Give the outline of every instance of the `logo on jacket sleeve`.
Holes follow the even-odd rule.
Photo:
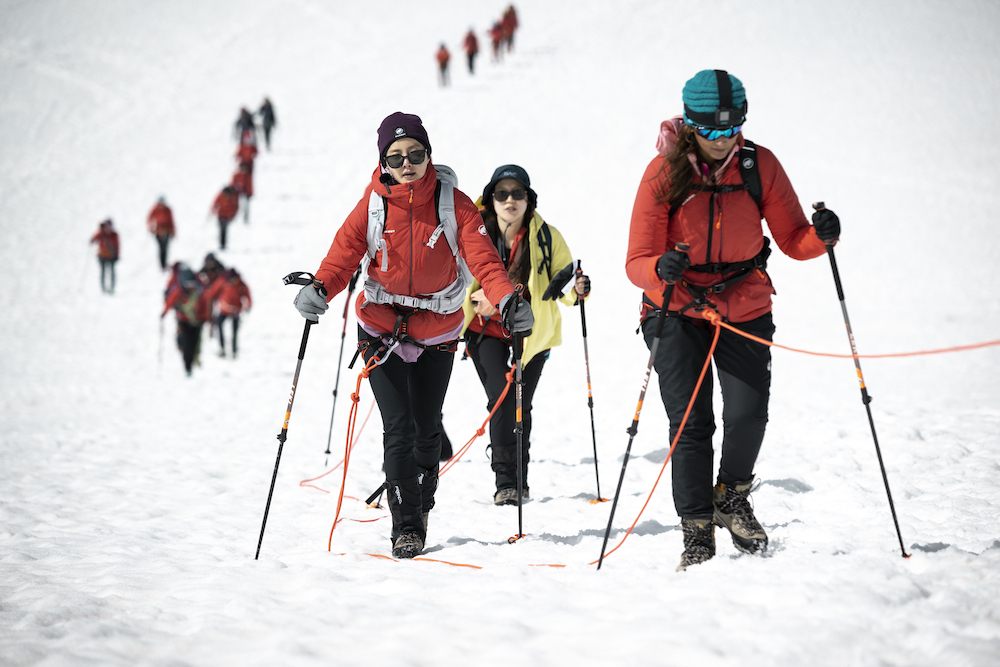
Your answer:
[[[481,224],[478,229],[479,233],[483,236],[485,237],[487,236],[487,232],[485,226]]]

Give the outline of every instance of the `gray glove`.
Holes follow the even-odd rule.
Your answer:
[[[325,288],[317,289],[312,283],[303,287],[294,299],[293,303],[304,318],[315,323],[318,322],[318,316],[324,313],[329,307],[326,301],[326,292]]]
[[[534,317],[530,305],[527,301],[514,299],[514,293],[503,296],[499,305],[503,324],[511,333],[526,336],[530,336],[534,323]]]

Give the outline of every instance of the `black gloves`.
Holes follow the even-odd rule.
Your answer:
[[[659,259],[656,266],[657,275],[668,284],[673,284],[680,280],[683,271],[690,266],[690,260],[687,254],[677,249],[672,249],[663,254]]]
[[[832,242],[838,240],[840,233],[840,225],[839,220],[836,214],[830,210],[824,208],[814,212],[812,216],[812,221],[818,238],[825,242]]]

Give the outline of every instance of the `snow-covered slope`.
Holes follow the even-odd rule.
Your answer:
[[[436,0],[382,3],[254,0],[236,2],[4,1],[0,34],[0,372],[0,665],[262,664],[667,664],[992,665],[1000,654],[999,352],[996,347],[948,355],[862,361],[908,558],[900,552],[852,362],[775,351],[771,417],[753,502],[772,539],[767,558],[743,557],[721,533],[717,558],[683,574],[674,571],[682,546],[666,475],[629,540],[594,571],[611,504],[588,504],[596,489],[578,312],[564,310],[564,345],[554,350],[536,397],[530,504],[524,506],[525,539],[506,544],[517,531],[516,509],[491,506],[492,479],[482,437],[442,481],[425,557],[483,569],[373,558],[389,553],[387,514],[358,502],[381,482],[380,423],[376,408],[351,457],[343,517],[326,551],[341,473],[317,481],[329,494],[298,484],[322,473],[340,340],[342,295],[309,340],[260,560],[253,558],[303,324],[280,277],[293,270],[314,270],[376,164],[375,129],[396,109],[422,115],[438,161],[456,169],[461,188],[475,197],[497,165],[516,161],[530,172],[544,218],[560,229],[594,280],[588,323],[602,495],[613,496],[648,353],[634,332],[640,292],[623,275],[631,202],[661,121],[679,112],[682,83],[701,68],[725,67],[745,81],[750,105],[746,135],[778,154],[804,204],[824,199],[844,224],[837,256],[861,354],[913,351],[995,339],[1000,328],[1000,302],[995,297],[1000,142],[990,124],[1000,101],[1000,7],[989,1],[680,3],[579,0],[523,3],[515,52],[498,65],[484,52],[473,78],[461,67],[460,40],[471,24],[481,34],[507,3]],[[241,270],[256,305],[242,323],[240,360],[220,359],[206,336],[201,367],[186,379],[172,341],[158,329],[164,282],[143,220],[158,195],[166,195],[180,226],[171,256],[198,266],[218,240],[206,211],[233,166],[231,125],[241,104],[254,107],[270,95],[279,119],[272,151],[259,157],[251,224],[234,226],[222,261]],[[827,260],[798,263],[774,254],[776,342],[808,350],[850,352]],[[617,544],[649,495],[668,447],[663,406],[650,392],[626,472],[610,546]],[[484,395],[469,361],[457,362],[444,418],[456,446],[472,436],[485,415]],[[114,218],[124,247],[116,295],[101,295],[89,237],[108,215]],[[340,461],[355,373],[346,370],[355,324],[351,316],[330,463]],[[452,87],[437,88],[432,53],[443,40],[453,52]],[[361,420],[371,405],[371,390],[361,385]]]

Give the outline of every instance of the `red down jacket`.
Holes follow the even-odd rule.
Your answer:
[[[763,247],[762,215],[766,219],[771,235],[782,252],[797,260],[811,259],[825,253],[825,247],[804,215],[796,193],[776,157],[767,149],[757,145],[758,161],[763,193],[760,210],[746,190],[717,194],[697,191],[679,206],[671,219],[669,205],[656,203],[657,194],[666,176],[660,172],[666,158],[662,154],[654,158],[646,169],[635,200],[631,221],[626,267],[627,274],[632,283],[643,289],[648,300],[660,307],[666,285],[656,274],[657,261],[662,254],[679,243],[690,244],[689,257],[693,265],[738,262],[754,258]],[[721,293],[709,297],[721,316],[732,322],[746,322],[771,311],[771,296],[774,292],[770,279],[765,272],[754,270],[746,279]],[[683,279],[693,285],[708,286],[720,282],[725,276],[686,270]],[[743,180],[735,157],[725,167],[719,184],[741,185]],[[674,312],[690,303],[694,297],[678,282],[668,308]],[[709,221],[709,199],[715,197],[713,220]],[[701,315],[689,308],[684,314],[698,319]],[[651,309],[644,303],[642,316]],[[742,147],[744,138],[740,136],[738,144]]]
[[[384,235],[386,247],[378,252],[368,268],[368,275],[391,293],[409,296],[425,296],[445,288],[457,279],[457,266],[449,245],[443,237],[432,248],[426,245],[438,225],[435,201],[436,169],[430,163],[424,177],[415,183],[388,185],[380,181],[380,169],[376,168],[363,196],[338,231],[328,252],[315,275],[326,285],[328,302],[344,289],[367,250],[368,208],[370,194],[374,189],[388,200],[388,211]],[[471,272],[481,283],[490,302],[496,307],[504,296],[514,291],[506,271],[484,228],[477,208],[465,194],[455,189],[455,210],[458,226],[459,249]],[[409,335],[418,340],[426,340],[459,329],[463,324],[463,312],[460,307],[456,312],[445,315],[427,311],[417,311],[408,320]],[[368,303],[362,290],[356,301],[356,314],[359,320],[380,333],[392,333],[397,315],[390,305]],[[382,272],[383,253],[388,253],[387,270]]]

